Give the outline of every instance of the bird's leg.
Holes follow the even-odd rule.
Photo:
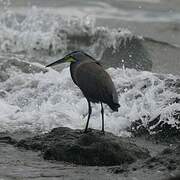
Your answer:
[[[85,134],[87,132],[89,121],[91,114],[92,110],[91,105],[89,100],[87,100],[88,102],[88,117],[86,125],[84,132]]]
[[[102,120],[102,132],[104,135],[104,110],[102,102],[101,103],[101,108]]]

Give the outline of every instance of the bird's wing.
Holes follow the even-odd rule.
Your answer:
[[[99,65],[95,63],[91,62],[89,63],[85,63],[78,67],[78,68],[75,74],[76,78],[77,84],[82,91],[86,98],[88,98],[92,101],[97,102],[101,101],[102,102],[109,103],[118,102],[118,100],[114,99],[114,97],[117,98],[115,88],[113,83],[110,77],[106,71]],[[115,96],[114,94],[115,92]]]

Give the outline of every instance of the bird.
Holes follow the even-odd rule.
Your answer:
[[[88,105],[88,116],[85,128],[84,133],[88,133],[88,126],[90,118],[92,111],[91,102],[94,103],[100,103],[101,105],[102,126],[102,130],[101,130],[103,134],[105,133],[104,128],[104,112],[103,103],[107,104],[113,111],[117,111],[120,106],[118,99],[118,95],[113,82],[109,74],[106,72],[101,64],[91,56],[83,51],[78,50],[80,51],[74,51],[64,56],[63,58],[56,61],[47,65],[46,67],[48,67],[56,65],[67,62],[71,63],[70,64],[70,72],[73,82],[79,87],[87,101]]]

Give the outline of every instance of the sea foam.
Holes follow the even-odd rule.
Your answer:
[[[77,128],[83,129],[86,123],[88,111],[86,100],[77,86],[73,84],[70,75],[69,68],[65,67],[61,72],[56,71],[51,68],[46,69],[40,64],[45,64],[50,61],[53,55],[58,54],[60,56],[75,48],[86,50],[97,57],[101,57],[105,49],[112,47],[114,51],[118,50],[120,44],[126,46],[126,42],[133,37],[132,33],[125,29],[110,29],[106,27],[96,27],[96,23],[94,18],[89,16],[79,17],[69,17],[57,14],[53,14],[50,10],[46,10],[34,7],[23,13],[16,13],[11,11],[6,7],[0,18],[0,53],[1,51],[0,63],[0,123],[1,121],[0,132],[26,130],[36,132],[45,132],[59,126],[65,126],[76,129]],[[105,129],[117,135],[129,135],[127,129],[131,124],[137,120],[141,120],[143,125],[151,130],[154,126],[148,127],[148,123],[159,117],[160,121],[158,123],[162,122],[170,124],[178,128],[179,121],[175,117],[176,113],[180,112],[180,104],[174,101],[180,99],[178,82],[180,78],[178,76],[157,74],[145,71],[139,71],[132,69],[109,68],[107,70],[111,76],[115,84],[119,98],[120,107],[118,112],[114,112],[105,104]],[[93,110],[89,126],[93,128],[101,129],[101,116],[99,104],[93,104]],[[37,62],[33,64],[28,62]]]
[[[39,132],[45,132],[55,127],[61,126],[65,126],[76,129],[77,128],[83,129],[86,123],[88,111],[86,100],[77,86],[72,81],[70,75],[69,68],[64,68],[60,73],[48,67],[48,72],[29,73],[25,73],[16,67],[11,67],[5,72],[9,74],[9,78],[0,84],[1,91],[0,106],[1,104],[0,116],[1,126],[0,131],[10,131],[25,130]],[[128,135],[127,128],[136,120],[141,119],[145,127],[148,123],[159,115],[161,119],[172,125],[176,126],[179,122],[173,115],[174,112],[180,111],[180,103],[170,103],[173,98],[180,98],[177,87],[167,85],[167,81],[177,81],[178,77],[171,75],[160,75],[145,71],[139,71],[132,69],[109,68],[107,71],[111,76],[115,84],[119,98],[120,107],[118,112],[114,112],[105,104],[105,129],[118,135]],[[90,122],[89,127],[94,128],[101,129],[101,121],[100,104],[93,104],[93,110]]]
[[[92,53],[99,55],[103,53],[104,49],[108,47],[112,47],[116,50],[121,42],[125,43],[127,39],[131,39],[133,35],[131,32],[126,29],[122,28],[116,29],[110,29],[106,27],[96,27],[96,21],[95,17],[84,14],[83,16],[70,16],[59,14],[57,10],[55,14],[49,9],[44,9],[35,7],[31,7],[27,11],[17,12],[7,8],[1,13],[0,22],[0,52],[17,53],[25,53],[33,55],[36,51],[46,54],[50,54],[65,53],[73,48],[69,45],[73,43],[75,47],[78,42],[78,49],[84,49]],[[96,49],[100,50],[99,54],[97,54]]]

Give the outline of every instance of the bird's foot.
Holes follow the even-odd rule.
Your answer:
[[[85,129],[83,133],[87,133],[92,132],[92,129]]]
[[[105,135],[105,131],[103,129],[101,132],[102,135]]]

